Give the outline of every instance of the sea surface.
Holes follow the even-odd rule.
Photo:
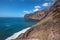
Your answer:
[[[4,40],[12,35],[17,32],[21,31],[22,30],[35,24],[39,21],[35,20],[26,19],[21,17],[20,17],[0,17],[0,40]]]

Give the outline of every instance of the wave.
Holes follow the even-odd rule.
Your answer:
[[[29,27],[27,28],[15,33],[11,36],[5,39],[6,40],[16,39],[21,33],[24,33],[32,27]]]

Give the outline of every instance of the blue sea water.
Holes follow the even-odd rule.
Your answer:
[[[25,18],[21,18],[17,17],[14,18],[10,17],[12,18],[8,17],[10,18],[6,17],[0,17],[0,40],[4,40],[8,37],[21,30],[31,26],[37,23],[39,21],[33,20],[26,20]]]

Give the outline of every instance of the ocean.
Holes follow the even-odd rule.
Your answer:
[[[4,40],[9,37],[13,35],[14,33],[19,32],[19,31],[31,26],[37,23],[38,21],[37,20],[33,20],[27,19],[20,17],[0,17],[0,40]]]

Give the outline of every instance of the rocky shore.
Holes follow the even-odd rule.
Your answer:
[[[34,25],[28,30],[24,33],[23,33],[16,38],[17,39],[11,39],[14,40],[60,40],[60,0],[57,0],[53,6],[49,9],[44,10],[42,11],[38,11],[32,14],[27,14],[23,17],[33,19],[40,20],[40,22],[39,22],[35,25]]]

